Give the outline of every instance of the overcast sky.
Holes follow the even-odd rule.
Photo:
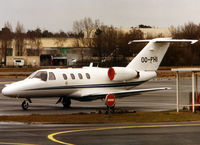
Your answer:
[[[91,17],[93,20],[98,19],[102,22],[107,25],[112,25],[118,27],[128,28],[137,26],[141,24],[149,25],[157,27],[166,27],[182,25],[188,22],[200,23],[200,0],[0,0],[0,28],[2,28],[7,21],[12,24],[14,30],[18,21],[24,25],[25,30],[31,29],[35,29],[39,26],[42,30],[46,29],[50,31],[55,32],[62,30],[66,32],[68,31],[72,31],[72,27],[73,21],[82,19],[85,17]]]

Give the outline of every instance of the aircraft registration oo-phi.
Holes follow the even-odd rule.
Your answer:
[[[71,99],[81,101],[91,101],[97,99],[105,99],[107,95],[113,94],[116,97],[121,97],[128,96],[145,92],[164,90],[169,88],[159,88],[137,89],[132,89],[135,87],[157,76],[156,72],[171,42],[188,42],[192,44],[197,42],[197,40],[176,39],[166,38],[158,38],[150,40],[134,40],[128,43],[130,44],[134,42],[149,42],[132,61],[125,67],[113,67],[107,68],[93,67],[92,65],[88,67],[78,68],[56,69],[42,69],[35,72],[25,79],[21,81],[10,84],[5,85],[1,93],[5,96],[17,98],[23,98],[22,107],[25,111],[29,108],[29,103],[32,103],[31,98],[38,98],[57,97],[58,99],[57,103],[62,103],[65,108],[70,107],[71,103]]]

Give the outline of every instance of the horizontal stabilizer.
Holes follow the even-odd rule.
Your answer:
[[[130,44],[136,42],[148,42],[163,43],[169,43],[176,42],[179,43],[177,42],[181,43],[179,42],[184,42],[193,44],[197,42],[199,40],[195,40],[183,39],[164,39],[160,38],[162,39],[157,38],[159,39],[145,40],[134,40],[129,42],[128,44]]]

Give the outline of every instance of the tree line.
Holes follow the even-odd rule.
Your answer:
[[[134,43],[128,46],[128,42],[132,40],[142,39],[151,39],[155,37],[163,37],[159,35],[154,37],[150,36],[145,38],[143,33],[140,29],[132,27],[129,31],[125,31],[116,27],[103,24],[100,20],[94,20],[94,21],[90,18],[85,18],[73,22],[73,31],[69,32],[60,31],[60,32],[53,33],[46,30],[41,31],[40,27],[38,29],[25,31],[23,24],[19,23],[18,22],[14,32],[11,25],[7,22],[4,26],[0,32],[0,36],[1,46],[0,54],[2,58],[2,62],[6,63],[7,49],[12,47],[12,42],[14,38],[15,42],[14,44],[16,49],[15,54],[17,56],[23,56],[25,53],[23,47],[24,47],[25,39],[28,40],[29,45],[33,48],[37,48],[38,51],[34,51],[35,55],[39,55],[39,48],[41,47],[41,42],[40,38],[54,38],[58,39],[57,43],[61,46],[65,38],[74,38],[74,47],[78,47],[82,48],[81,52],[82,56],[81,62],[87,61],[89,60],[84,60],[84,48],[87,47],[92,48],[94,51],[93,56],[98,58],[98,63],[104,66],[115,65],[126,65],[130,60],[129,58],[133,57],[143,48],[145,44]],[[161,65],[168,66],[185,66],[200,65],[200,42],[193,45],[184,43],[178,44],[172,44],[169,49]],[[172,38],[177,39],[200,39],[200,24],[195,24],[190,22],[183,25],[176,27],[170,27]],[[140,24],[139,27],[146,28],[151,28],[151,26]]]
[[[13,47],[13,40],[15,40],[15,42],[14,44],[16,49],[15,54],[15,56],[22,56],[26,54],[27,55],[24,48],[26,42],[27,43],[28,41],[28,45],[32,48],[36,48],[36,50],[32,51],[30,48],[29,52],[30,54],[28,55],[38,56],[39,54],[39,50],[41,46],[41,39],[39,38],[55,38],[56,40],[55,44],[56,43],[59,45],[62,40],[66,38],[69,38],[84,37],[80,35],[82,34],[76,35],[76,34],[72,32],[68,32],[66,33],[63,31],[53,33],[47,30],[43,30],[43,31],[39,28],[34,29],[36,30],[31,30],[25,31],[23,24],[22,24],[18,22],[16,27],[14,32],[11,25],[9,22],[6,22],[4,26],[0,31],[0,39],[1,43],[0,50],[0,54],[1,58],[0,62],[5,65],[6,63],[6,57],[8,53],[8,49]],[[24,41],[26,40],[27,42]]]
[[[93,21],[89,18],[85,18],[78,21],[73,22],[73,30],[77,35],[84,32],[87,39],[77,37],[78,42],[77,46],[85,45],[89,47],[95,47],[95,54],[99,59],[99,63],[103,64],[105,62],[105,66],[112,65],[125,65],[131,60],[127,57],[134,57],[146,44],[141,44],[133,43],[130,45],[127,43],[132,40],[142,39],[151,39],[156,38],[163,37],[160,33],[156,36],[149,35],[145,38],[143,32],[139,28],[152,28],[151,26],[140,24],[138,28],[131,28],[127,33],[122,30],[118,29],[113,26],[109,26],[105,25],[98,20]],[[200,41],[192,45],[187,43],[172,43],[169,48],[161,64],[163,66],[193,66],[200,65]],[[189,22],[174,28],[173,26],[169,28],[173,39],[193,39],[200,40],[200,28],[200,24],[196,24],[192,22]],[[110,60],[106,60],[106,58],[110,58]],[[95,32],[91,31],[95,29]]]
[[[82,33],[84,34],[84,37],[77,37],[75,45],[78,47],[84,46],[88,47],[93,48],[94,52],[94,57],[95,55],[98,59],[98,64],[102,66],[114,66],[112,65],[122,66],[126,65],[130,60],[126,59],[129,57],[133,57],[133,54],[135,54],[139,52],[139,48],[141,47],[141,44],[129,45],[128,44],[129,41],[139,39],[144,39],[143,34],[144,33],[140,30],[135,28],[131,28],[130,30],[126,32],[122,29],[116,28],[113,26],[109,26],[104,24],[98,20],[93,21],[91,18],[85,18],[78,21],[74,21],[73,26],[73,32],[75,32],[77,36]],[[82,50],[82,54],[84,57],[84,47]]]
[[[200,65],[200,41],[198,41],[198,42],[192,45],[187,43],[181,43],[177,44],[177,43],[172,44],[167,52],[161,65],[166,66],[195,66]],[[170,27],[170,31],[173,39],[193,39],[200,40],[200,24],[196,24],[192,22],[189,22],[177,27]]]

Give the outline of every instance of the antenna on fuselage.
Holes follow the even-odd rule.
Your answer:
[[[93,62],[91,62],[89,66],[89,67],[93,67]]]

